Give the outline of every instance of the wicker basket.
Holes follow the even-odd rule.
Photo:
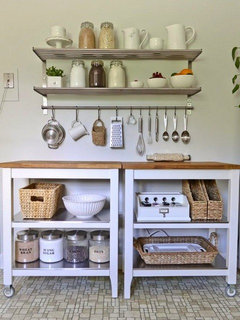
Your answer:
[[[210,264],[214,262],[214,260],[218,253],[217,246],[217,233],[211,233],[209,241],[203,237],[195,236],[188,236],[184,237],[180,236],[168,237],[142,237],[134,240],[134,246],[146,264],[170,265],[191,264]],[[143,251],[143,245],[150,243],[192,243],[201,245],[207,252],[155,252],[147,253]],[[215,241],[215,246],[210,242]]]
[[[208,219],[211,220],[222,220],[223,210],[223,201],[215,180],[204,180],[202,181],[203,189],[204,193],[207,200],[208,210]]]
[[[106,129],[102,120],[98,119],[94,122],[92,130],[92,141],[95,145],[100,146],[105,146],[106,144]]]
[[[200,180],[183,180],[182,184],[182,188],[183,192],[187,197],[190,205],[191,219],[194,220],[206,220],[207,218],[207,201],[203,188],[202,184]]]
[[[63,185],[59,184],[43,183],[33,183],[26,187],[19,190],[20,202],[21,209],[23,218],[40,219],[50,219],[54,215],[58,208],[58,202],[63,192]]]

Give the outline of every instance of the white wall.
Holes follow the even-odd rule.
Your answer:
[[[0,117],[0,161],[6,161],[23,159],[62,160],[102,160],[139,161],[146,160],[136,154],[135,147],[137,140],[137,127],[129,127],[125,124],[125,150],[112,150],[108,147],[97,147],[92,144],[90,135],[76,143],[67,135],[65,142],[57,151],[49,150],[41,137],[41,130],[49,117],[42,115],[40,108],[42,98],[32,90],[33,85],[41,85],[41,61],[32,53],[32,47],[46,47],[45,39],[49,34],[51,25],[58,24],[65,26],[70,33],[76,47],[81,22],[88,20],[93,22],[97,31],[102,21],[113,21],[120,47],[122,44],[121,28],[132,26],[147,29],[152,36],[161,36],[166,40],[166,33],[164,26],[175,23],[182,23],[193,26],[197,33],[197,37],[191,48],[203,48],[203,53],[192,66],[203,92],[193,98],[194,110],[189,120],[189,128],[192,138],[190,145],[176,144],[170,141],[166,143],[162,141],[147,147],[147,153],[156,152],[179,152],[191,154],[193,160],[213,160],[240,163],[239,123],[240,113],[233,105],[239,104],[239,97],[231,95],[231,79],[235,72],[231,57],[232,46],[240,45],[239,28],[240,1],[236,0],[227,1],[223,0],[147,0],[118,1],[110,0],[87,1],[77,0],[60,1],[54,0],[34,0],[6,1],[0,0],[1,5],[0,18],[0,73],[19,68],[19,86],[20,98],[18,102],[6,102]],[[122,97],[85,97],[81,101],[80,97],[66,97],[61,100],[52,102],[56,104],[117,104],[175,104],[185,104],[184,98],[168,97]],[[123,62],[127,68],[129,81],[138,78],[145,80],[156,70],[167,76],[186,67],[186,62],[156,61]],[[90,131],[97,111],[81,111],[79,116]],[[74,116],[73,112],[58,111],[57,118],[67,130]],[[102,118],[108,128],[109,119],[113,112],[102,111]],[[56,64],[63,67],[67,74],[70,69],[70,62],[58,62]],[[179,115],[179,131],[182,131],[182,111]],[[126,121],[127,112],[120,112]],[[0,81],[0,97],[2,93],[2,85]],[[145,136],[146,138],[146,120],[144,123]],[[145,120],[148,112],[144,112]],[[169,129],[172,130],[172,122]]]

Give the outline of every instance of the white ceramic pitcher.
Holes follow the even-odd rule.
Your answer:
[[[167,31],[168,31],[167,46],[168,49],[183,49],[181,50],[187,49],[187,45],[193,41],[195,37],[195,30],[194,28],[190,26],[186,27],[184,25],[180,24],[175,24],[166,27]],[[190,30],[192,34],[191,35],[186,41],[187,35],[187,31]]]
[[[132,27],[128,28],[126,28],[122,30],[124,37],[124,48],[127,49],[141,49],[148,36],[149,33],[144,29],[139,29]],[[141,40],[140,34],[143,34],[141,33],[145,33],[145,35],[142,41]]]

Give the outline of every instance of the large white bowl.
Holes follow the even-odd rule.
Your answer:
[[[163,88],[167,86],[167,79],[165,78],[151,78],[147,79],[148,86],[151,88]]]
[[[171,82],[172,87],[177,88],[191,88],[193,86],[194,82],[194,75],[174,75],[176,76],[171,76],[170,80]]]
[[[62,199],[67,210],[72,214],[78,218],[84,220],[89,219],[98,213],[103,209],[106,199],[106,197],[102,195],[94,194],[75,194],[77,195],[64,196]]]

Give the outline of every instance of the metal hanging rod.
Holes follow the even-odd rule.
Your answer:
[[[166,109],[171,110],[176,110],[174,109],[181,110],[192,110],[195,108],[192,106],[99,106],[79,106],[75,105],[77,106],[41,106],[42,110],[53,110],[51,109],[58,110],[71,110],[82,109],[89,110],[87,109],[95,110],[100,108],[102,110],[115,110],[116,108],[120,110],[129,110],[127,109],[138,110],[140,109],[145,110],[153,109],[164,110]]]

